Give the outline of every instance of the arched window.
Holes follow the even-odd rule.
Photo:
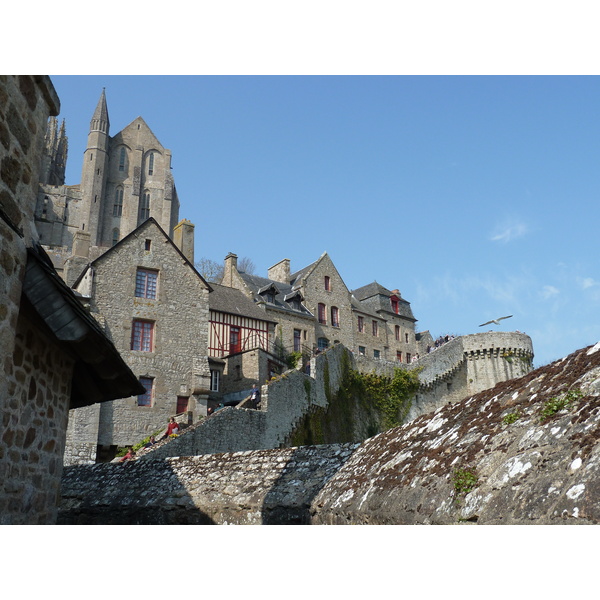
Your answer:
[[[119,165],[118,169],[120,172],[124,172],[125,170],[126,151],[125,147],[121,147],[119,157]]]
[[[148,191],[144,191],[140,201],[139,221],[142,223],[150,217],[150,194]]]
[[[113,231],[112,242],[112,246],[116,245],[118,243],[120,235],[119,229],[118,228],[114,228]]]
[[[122,217],[123,197],[123,187],[118,187],[115,192],[115,199],[113,207],[113,217]]]
[[[150,153],[148,157],[148,175],[153,175],[154,167],[154,153]]]

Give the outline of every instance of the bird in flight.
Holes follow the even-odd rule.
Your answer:
[[[479,324],[480,327],[483,326],[490,324],[494,324],[498,325],[501,320],[509,318],[513,316],[514,315],[508,315],[510,316],[506,316],[495,319],[493,319],[487,322],[480,325]]]

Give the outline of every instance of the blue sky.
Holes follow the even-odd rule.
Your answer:
[[[482,331],[478,324],[500,316],[515,315],[494,330],[520,330],[533,337],[536,367],[600,340],[600,271],[597,258],[600,181],[600,78],[589,76],[51,76],[62,103],[60,118],[65,118],[69,141],[68,184],[78,183],[89,123],[103,86],[106,90],[112,135],[141,115],[164,146],[173,152],[173,172],[181,204],[180,216],[196,224],[196,256],[221,261],[229,251],[252,259],[260,276],[282,258],[291,258],[292,270],[300,269],[328,252],[350,290],[375,281],[390,289],[398,288],[412,306],[419,330],[460,335]]]

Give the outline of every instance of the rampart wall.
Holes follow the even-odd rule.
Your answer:
[[[527,335],[518,333],[482,333],[461,337],[451,341],[412,365],[355,357],[340,343],[311,360],[311,376],[296,370],[290,370],[268,384],[262,386],[261,410],[252,410],[242,405],[222,409],[183,432],[178,438],[163,444],[149,452],[141,454],[140,459],[157,459],[169,456],[187,456],[213,453],[276,448],[284,446],[300,420],[315,407],[327,407],[329,398],[339,390],[346,360],[350,367],[361,371],[392,375],[394,368],[422,368],[419,374],[422,384],[412,404],[407,421],[450,402],[454,402],[493,386],[497,383],[523,375],[529,371],[533,354],[531,340]]]

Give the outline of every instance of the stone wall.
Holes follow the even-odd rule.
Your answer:
[[[309,512],[312,500],[330,478],[351,455],[356,445],[332,445],[209,455],[181,458],[170,458],[160,461],[96,465],[92,467],[70,467],[65,469],[59,524],[305,524],[310,522]]]
[[[375,360],[364,357],[356,357],[339,343],[311,360],[310,376],[298,370],[290,370],[262,387],[260,412],[245,408],[243,404],[235,408],[223,409],[184,433],[176,440],[150,453],[145,458],[151,458],[279,447],[285,445],[301,420],[317,407],[326,408],[340,387],[345,363],[361,372],[392,376],[395,368],[414,369],[419,363],[406,365],[391,361]],[[499,382],[522,375],[529,370],[526,363],[517,359],[509,361],[502,357],[503,353],[513,352],[515,358],[520,351],[526,357],[532,357],[530,338],[523,334],[506,334],[484,333],[455,339],[426,357],[423,370],[419,374],[422,385],[413,401],[407,420],[411,420],[450,402],[455,402]],[[476,361],[476,368],[470,366],[472,361]]]
[[[1,75],[0,80],[0,413],[2,420],[2,433],[0,439],[0,522],[4,524],[35,523],[52,523],[55,519],[61,472],[73,360],[60,351],[22,295],[22,286],[27,260],[27,251],[37,240],[33,216],[47,120],[50,115],[58,115],[59,102],[50,79],[44,76],[15,76]]]
[[[355,445],[315,446],[189,457],[65,469],[59,522],[67,524],[159,523],[270,524],[453,524],[470,526],[477,524],[600,524],[600,343],[540,369],[413,420]],[[544,412],[549,401],[572,394],[572,403],[550,414]],[[458,473],[470,473],[468,484],[460,483]]]

